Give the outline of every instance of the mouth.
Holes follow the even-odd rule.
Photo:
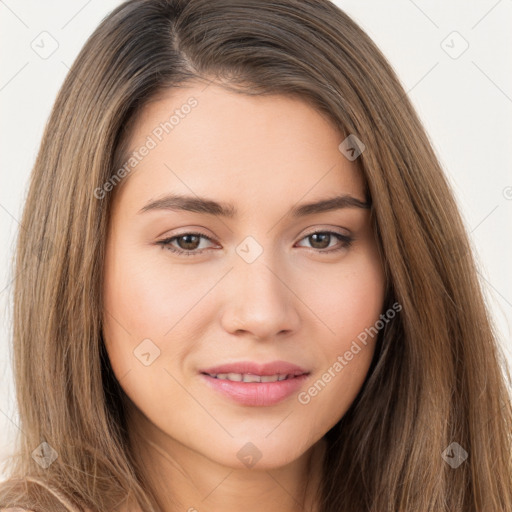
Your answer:
[[[223,364],[212,367],[200,369],[200,373],[207,374],[211,376],[223,379],[228,378],[231,380],[241,382],[244,378],[267,377],[271,377],[283,380],[289,376],[296,376],[308,373],[310,372],[298,365],[282,360],[278,360],[265,363],[260,363],[253,361],[241,361]],[[254,380],[249,380],[246,382],[254,382]],[[239,376],[243,377],[240,380]]]
[[[209,388],[230,401],[246,406],[272,406],[299,392],[301,388],[310,377],[310,372],[297,366],[286,363],[279,362],[260,366],[258,371],[253,363],[240,363],[232,365],[228,369],[226,366],[200,371],[200,376]],[[279,371],[274,370],[277,366],[279,366]]]

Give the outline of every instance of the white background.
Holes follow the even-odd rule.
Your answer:
[[[343,0],[334,2],[347,12],[376,42],[397,72],[420,116],[454,190],[479,260],[481,279],[501,336],[501,342],[512,366],[512,171],[512,58],[512,0],[449,1],[403,0]],[[13,275],[11,261],[30,172],[35,160],[45,124],[58,91],[70,66],[87,38],[104,16],[121,2],[112,0],[36,1],[0,0],[0,43],[2,48],[0,81],[1,129],[0,204],[0,381],[0,461],[10,452],[17,419],[10,365],[11,299]],[[52,55],[42,59],[32,47],[51,49],[59,44]],[[467,43],[469,47],[457,57]]]

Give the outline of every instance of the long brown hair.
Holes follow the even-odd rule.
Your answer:
[[[329,0],[130,0],[117,7],[96,29],[76,59],[56,99],[33,170],[17,245],[14,294],[13,361],[20,431],[7,482],[0,487],[0,506],[48,507],[53,511],[81,508],[110,511],[128,496],[134,497],[145,512],[159,510],[144,475],[130,449],[122,390],[110,367],[102,337],[102,292],[104,250],[113,193],[96,194],[122,167],[128,130],[145,104],[161,92],[193,80],[214,81],[237,93],[296,95],[329,117],[345,136],[355,134],[366,146],[358,161],[372,202],[374,229],[385,263],[388,286],[385,310],[396,301],[403,307],[399,315],[380,332],[376,351],[364,385],[348,411],[326,435],[327,443],[320,511],[325,512],[512,511],[512,412],[507,384],[511,377],[483,298],[470,246],[455,201],[427,136],[399,80],[381,52],[357,24]],[[46,457],[58,456],[47,468],[35,462],[32,454],[36,449]],[[462,461],[457,467],[446,461],[456,453]],[[53,494],[35,483],[43,482]]]

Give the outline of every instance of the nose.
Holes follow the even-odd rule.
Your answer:
[[[262,257],[251,263],[240,260],[235,263],[235,268],[230,272],[229,285],[225,289],[225,306],[222,311],[221,323],[224,329],[231,334],[251,336],[260,340],[269,340],[274,339],[278,336],[285,336],[297,331],[300,324],[300,317],[297,308],[300,303],[293,291],[293,287],[283,272],[282,268],[277,269],[275,265],[270,266],[267,259]]]

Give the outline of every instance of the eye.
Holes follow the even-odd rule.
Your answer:
[[[211,238],[201,233],[195,232],[191,232],[182,234],[162,240],[158,241],[157,244],[174,253],[185,256],[194,256],[202,254],[208,248],[200,247],[202,239],[207,241],[212,242]],[[353,237],[332,231],[315,231],[302,238],[302,240],[309,240],[313,243],[311,249],[319,253],[332,253],[347,249],[352,245]],[[330,247],[334,236],[338,241],[338,247],[325,250]]]
[[[323,253],[331,253],[340,251],[349,248],[353,241],[353,237],[332,231],[315,231],[305,236],[302,240],[309,240],[312,245],[312,249],[316,252]],[[330,242],[333,240],[333,236],[337,238],[339,243],[338,247],[331,248],[330,250],[324,250],[330,246]]]
[[[175,253],[186,256],[195,256],[203,253],[204,249],[197,251],[200,245],[202,239],[213,241],[204,234],[192,232],[190,233],[186,233],[162,240],[157,242],[163,248]],[[178,247],[171,245],[175,242],[178,242]]]

